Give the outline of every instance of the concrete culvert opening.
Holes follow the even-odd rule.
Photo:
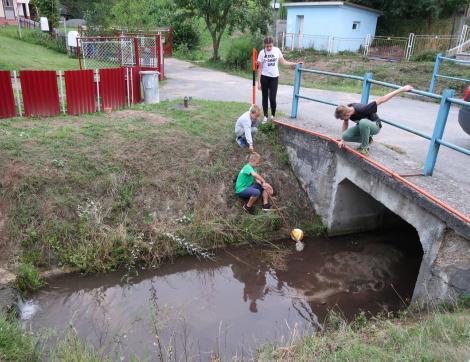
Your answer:
[[[407,273],[407,284],[415,287],[424,255],[422,243],[416,228],[349,180],[345,179],[338,186],[332,209],[332,219],[329,224],[331,230],[335,230],[329,235],[355,235],[354,239],[360,240],[362,234],[371,237],[376,237],[379,243],[390,245],[391,249],[385,247],[386,253],[395,253],[395,249],[404,256],[396,262],[403,263],[403,272]],[[411,302],[411,295],[403,296],[404,301]]]

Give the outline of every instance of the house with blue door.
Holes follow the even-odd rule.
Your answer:
[[[284,43],[286,47],[299,50],[305,48],[312,48],[318,50],[326,50],[330,53],[336,53],[342,51],[350,51],[357,52],[364,46],[367,36],[375,36],[377,21],[382,12],[371,8],[343,1],[330,1],[320,2],[304,2],[284,3],[281,5],[287,7],[287,17],[286,32],[284,36]]]

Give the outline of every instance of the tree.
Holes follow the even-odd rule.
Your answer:
[[[94,8],[94,4],[99,2],[100,1],[92,0],[60,0],[61,4],[67,7],[68,12],[72,19],[73,18],[78,18],[79,14],[79,12],[85,12]]]
[[[468,0],[416,0],[412,1],[408,0],[389,0],[385,1],[381,0],[349,0],[349,2],[375,9],[384,12],[383,17],[390,19],[396,18],[407,19],[428,19],[428,28],[432,25],[433,21],[438,18],[442,10],[444,9],[446,14],[452,13],[468,3]],[[296,2],[308,1],[310,0],[293,0]],[[328,0],[319,0],[322,1],[330,1]]]
[[[85,19],[88,26],[97,25],[101,25],[105,27],[109,25],[113,22],[113,18],[110,14],[112,9],[114,5],[114,1],[103,1],[94,3],[90,9],[86,11],[85,15]]]
[[[466,4],[468,0],[417,0],[413,1],[405,0],[390,0],[386,1],[380,0],[350,0],[350,2],[376,9],[384,12],[384,17],[391,18],[401,18],[405,19],[424,18],[428,18],[428,26],[431,26],[433,22],[439,15],[445,4],[446,12],[452,12],[458,9],[462,4]]]
[[[50,30],[52,31],[52,27],[57,26],[59,19],[59,10],[58,6],[59,4],[59,0],[32,0],[31,3],[37,10],[39,17],[46,17],[49,21],[51,28]]]
[[[203,18],[212,38],[213,48],[213,60],[219,60],[219,47],[222,36],[226,30],[230,33],[237,29],[244,32],[247,28],[252,32],[260,31],[266,34],[268,23],[272,23],[272,11],[270,7],[271,0],[176,0],[177,5],[185,9],[188,15]]]

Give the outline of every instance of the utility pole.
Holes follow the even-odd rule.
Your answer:
[[[273,0],[273,4],[271,5],[273,8],[274,26],[274,38],[275,44],[273,45],[277,45],[277,10],[281,4],[277,3],[277,0]]]

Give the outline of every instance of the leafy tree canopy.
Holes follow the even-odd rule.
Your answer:
[[[272,10],[270,7],[271,0],[174,0],[179,7],[185,9],[188,16],[195,16],[204,19],[206,25],[211,35],[213,43],[213,60],[220,60],[218,52],[221,39],[225,31],[231,33],[235,30],[239,30],[244,31],[248,28],[253,33],[257,31],[266,34],[268,24],[273,22]]]
[[[95,4],[100,3],[100,1],[92,0],[60,0],[61,4],[67,7],[69,14],[72,18],[78,18],[80,12],[85,12],[93,9]]]
[[[49,21],[53,27],[57,27],[59,19],[59,10],[58,6],[59,4],[59,0],[33,0],[30,2],[32,6],[36,7],[39,17],[46,17]]]

